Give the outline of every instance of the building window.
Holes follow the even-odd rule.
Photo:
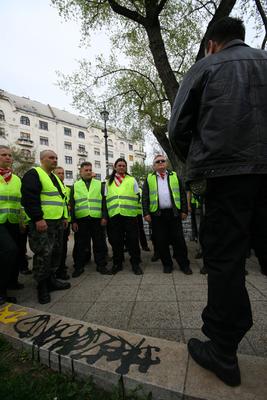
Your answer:
[[[65,156],[65,163],[68,164],[72,164],[72,157],[70,156]]]
[[[96,134],[94,137],[94,143],[100,143],[100,139]]]
[[[125,158],[125,154],[124,153],[120,153],[120,158],[126,159]]]
[[[108,156],[109,158],[113,158],[114,156],[113,152],[109,151],[108,152]]]
[[[79,158],[79,165],[86,161],[85,158]]]
[[[123,149],[125,148],[125,143],[124,142],[120,142],[120,148]]]
[[[1,109],[0,111],[0,121],[5,121],[5,115],[3,111]]]
[[[108,146],[114,147],[113,146],[113,141],[110,139],[108,139]]]
[[[5,129],[1,127],[0,128],[0,137],[5,137]]]
[[[72,143],[70,142],[64,142],[64,148],[68,150],[72,150]]]
[[[129,161],[133,161],[133,155],[129,155]]]
[[[66,179],[73,179],[73,171],[67,170],[65,170],[65,175]]]
[[[101,168],[101,162],[99,161],[95,161],[95,167],[97,168]]]
[[[94,155],[99,156],[100,156],[100,149],[98,148],[94,148]]]
[[[48,138],[46,137],[40,137],[40,145],[44,145],[48,146],[49,144]]]
[[[22,149],[20,152],[21,156],[25,158],[26,159],[31,158],[31,151],[26,149]]]
[[[101,174],[97,173],[96,173],[95,177],[96,179],[101,180]]]
[[[133,145],[131,144],[129,144],[129,149],[130,151],[133,150]]]
[[[85,151],[85,145],[79,145],[78,150],[81,151]]]
[[[30,126],[30,121],[28,117],[26,116],[21,116],[20,118],[20,122],[21,124]]]
[[[45,121],[43,121],[39,120],[39,129],[48,131],[48,123]]]
[[[20,132],[20,138],[23,139],[30,140],[30,133],[22,132]]]
[[[66,127],[64,127],[64,135],[68,136],[72,136],[71,131],[71,129]]]
[[[85,139],[85,133],[83,131],[79,131],[78,133],[78,137],[82,139]]]

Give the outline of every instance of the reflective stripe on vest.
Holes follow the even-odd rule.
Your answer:
[[[11,223],[19,223],[20,219],[21,211],[21,181],[19,177],[13,174],[9,182],[5,182],[4,178],[0,174],[0,225],[7,221]]]
[[[102,218],[102,205],[101,182],[98,180],[93,178],[90,183],[89,190],[87,188],[85,182],[81,179],[74,184],[75,214],[75,216],[77,219],[89,216],[93,218]]]
[[[150,211],[151,212],[156,212],[158,209],[158,192],[157,179],[157,175],[155,174],[149,174],[147,178],[149,189]],[[175,205],[179,210],[181,207],[180,201],[180,197],[179,180],[176,173],[173,170],[173,172],[169,174],[169,182],[172,195]]]
[[[40,167],[33,168],[37,171],[42,187],[41,194],[40,192],[41,207],[43,214],[43,219],[59,219],[65,217],[66,219],[68,215],[67,212],[67,207],[65,201],[61,196],[59,192],[53,183],[49,175]],[[55,175],[54,175],[61,189],[64,196],[66,196],[65,188],[59,178]]]
[[[138,208],[138,195],[134,191],[135,180],[133,177],[126,175],[122,182],[120,186],[116,186],[114,180],[110,186],[107,181],[106,189],[107,187],[107,194],[106,198],[108,213],[109,217],[112,217],[118,214],[125,216],[136,217]]]
[[[200,208],[200,203],[193,193],[191,195],[191,203],[193,206],[194,204],[196,208]]]

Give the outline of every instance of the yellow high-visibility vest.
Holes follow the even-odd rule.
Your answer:
[[[150,173],[147,178],[148,185],[149,189],[150,211],[151,212],[156,212],[158,209],[158,194],[157,175],[155,174]],[[169,179],[170,187],[174,202],[178,210],[179,209],[181,208],[180,198],[180,195],[179,180],[176,173],[173,170],[169,175]]]
[[[110,186],[107,182],[107,193],[106,200],[107,204],[108,214],[110,218],[118,214],[123,216],[136,217],[138,208],[138,194],[136,194],[134,190],[135,180],[132,176],[126,175],[123,180],[120,186],[116,186],[114,180]]]
[[[17,224],[20,220],[21,210],[21,181],[19,177],[14,174],[13,173],[11,178],[7,183],[4,179],[0,174],[0,224],[3,224],[8,221],[13,224]]]
[[[75,207],[74,212],[77,219],[89,216],[93,218],[102,218],[102,204],[101,183],[99,180],[92,178],[88,191],[85,182],[81,179],[74,183],[74,191]]]

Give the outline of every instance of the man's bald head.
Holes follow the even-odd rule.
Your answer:
[[[42,168],[48,173],[50,174],[56,167],[57,165],[57,154],[52,150],[43,150],[40,154],[40,159]]]

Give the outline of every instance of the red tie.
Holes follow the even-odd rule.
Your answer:
[[[164,179],[165,175],[165,173],[160,173],[161,178]]]

